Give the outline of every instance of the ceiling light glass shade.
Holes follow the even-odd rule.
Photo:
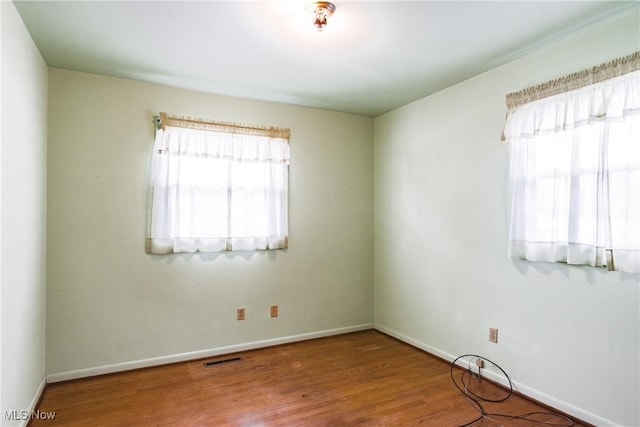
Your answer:
[[[313,10],[313,24],[318,31],[322,31],[326,26],[329,18],[335,10],[335,4],[328,2],[314,2],[308,7]]]

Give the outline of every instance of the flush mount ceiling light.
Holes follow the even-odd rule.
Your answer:
[[[336,8],[334,4],[330,2],[318,1],[310,4],[308,8],[313,11],[313,24],[318,31],[322,31],[327,24],[328,19],[334,12]]]

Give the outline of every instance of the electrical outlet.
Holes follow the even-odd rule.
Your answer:
[[[489,328],[489,341],[495,343],[499,342],[498,341],[498,329],[496,328]]]
[[[245,308],[237,308],[237,320],[245,320]]]
[[[277,317],[278,317],[278,306],[276,305],[272,305],[270,308],[270,315],[272,318]]]

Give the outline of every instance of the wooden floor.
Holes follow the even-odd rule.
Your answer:
[[[449,364],[381,333],[372,330],[249,351],[227,356],[150,368],[47,385],[38,409],[43,412],[56,411],[55,420],[31,420],[30,426],[305,426],[459,426],[478,418],[479,413],[452,383]],[[485,405],[486,412],[517,414],[549,410],[515,395],[505,402]],[[497,422],[487,419],[476,422],[473,426],[539,426],[547,424],[493,417]],[[204,367],[202,362],[226,359],[240,356],[242,360]],[[544,415],[536,419],[568,425],[566,420]]]

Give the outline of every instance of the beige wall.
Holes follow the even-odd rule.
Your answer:
[[[47,373],[57,374],[136,361],[168,361],[167,357],[239,345],[245,346],[370,326],[372,322],[373,244],[373,119],[364,117],[282,104],[219,96],[135,81],[50,69],[49,80],[48,267]],[[160,111],[226,121],[287,127],[291,129],[289,249],[284,251],[156,256],[145,255],[144,246],[149,157],[154,131],[151,117]],[[247,320],[235,321],[235,307],[246,307]],[[269,319],[269,305],[279,304],[280,317]]]
[[[20,420],[9,420],[4,411],[31,411],[44,384],[45,364],[45,313],[46,291],[45,282],[46,262],[45,243],[46,233],[46,126],[47,104],[47,67],[12,3],[3,0],[0,4],[1,23],[2,105],[1,125],[1,226],[0,230],[1,258],[1,385],[0,426],[20,425]]]
[[[506,110],[503,99],[506,94],[640,50],[639,14],[637,9],[596,24],[553,45],[375,119],[375,326],[450,360],[467,352],[485,356],[501,365],[517,383],[521,391],[598,425],[639,425],[640,377],[639,276],[560,264],[526,262],[507,259],[507,147],[499,141]],[[488,342],[488,327],[499,327],[499,344]]]

